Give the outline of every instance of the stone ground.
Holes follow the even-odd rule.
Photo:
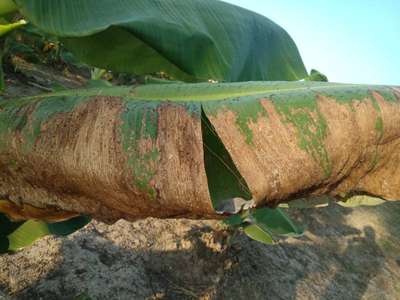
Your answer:
[[[299,239],[290,238],[270,247],[251,240],[240,232],[234,236],[215,221],[167,220],[148,219],[130,223],[121,220],[112,226],[95,221],[76,233],[66,238],[49,237],[39,241],[31,247],[13,255],[0,255],[0,299],[210,299],[282,299],[286,300],[331,299],[400,300],[400,202],[386,204],[376,207],[350,209],[334,205],[327,208],[298,210],[290,212],[294,219],[307,226],[307,233]]]

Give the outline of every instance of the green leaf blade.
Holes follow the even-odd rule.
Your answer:
[[[17,10],[17,7],[13,0],[1,0],[0,3],[0,15],[5,15],[13,12]]]
[[[8,236],[9,244],[9,249],[7,250],[14,252],[19,250],[32,244],[37,240],[49,234],[50,234],[47,226],[45,222],[29,220],[23,224],[16,230]]]
[[[148,74],[158,72],[165,72],[174,78],[186,81],[206,81],[210,79],[222,81],[275,80],[298,80],[307,76],[305,68],[295,44],[287,32],[267,18],[236,6],[219,1],[205,0],[189,0],[185,1],[169,0],[160,1],[152,0],[123,1],[91,0],[78,0],[73,2],[60,0],[16,0],[21,12],[40,29],[63,38],[66,45],[82,60],[95,66],[121,72],[130,72],[138,74]]]
[[[86,216],[79,216],[65,221],[53,223],[47,223],[42,221],[30,220],[23,222],[11,222],[4,214],[0,214],[0,253],[15,252],[31,245],[36,241],[48,235],[65,236],[69,235],[87,225],[91,220],[91,218]]]
[[[47,225],[50,233],[59,236],[66,236],[82,228],[88,224],[91,220],[91,218],[87,216],[80,216],[62,222],[52,223],[51,223]]]
[[[24,20],[20,20],[18,21],[13,23],[5,24],[0,24],[0,37],[1,37],[10,32],[18,28],[27,24],[28,23]]]
[[[254,223],[258,224],[272,233],[272,234],[284,236],[298,236],[303,234],[303,230],[295,225],[290,219],[282,210],[278,208],[274,209],[266,208],[262,208],[260,209],[256,209],[252,214],[252,218],[254,219]]]
[[[247,226],[243,229],[246,235],[250,237],[250,238],[254,240],[268,245],[272,245],[274,242],[271,234],[257,224],[252,224]]]

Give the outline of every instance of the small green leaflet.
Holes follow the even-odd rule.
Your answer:
[[[286,236],[298,236],[303,234],[304,230],[295,226],[295,225],[290,219],[282,210],[278,208],[274,209],[268,208],[260,208],[251,213],[251,217],[254,221],[253,222],[260,225],[266,229],[270,232],[275,235]]]
[[[251,238],[260,242],[267,244],[272,244],[275,237],[290,236],[295,237],[303,234],[304,230],[295,225],[285,213],[279,208],[274,209],[268,208],[255,209],[247,210],[241,213],[230,216],[222,222],[227,225],[234,227],[242,227],[244,232]]]
[[[244,227],[244,231],[246,234],[248,236],[254,240],[266,244],[272,244],[274,243],[272,235],[270,234],[259,226],[258,224],[252,224]]]
[[[8,251],[9,249],[9,241],[7,237],[10,234],[23,224],[22,222],[11,222],[5,215],[1,214],[0,215],[0,253],[4,253]]]
[[[39,239],[47,235],[66,236],[78,230],[88,224],[91,220],[89,217],[83,216],[76,217],[69,220],[55,223],[48,223],[41,221],[30,220],[23,222],[11,222],[4,214],[0,214],[0,253],[10,252],[14,252],[29,246]]]
[[[369,196],[354,196],[345,200],[337,202],[339,205],[344,207],[351,208],[363,206],[377,206],[385,203],[388,202],[380,198]]]
[[[32,244],[38,239],[45,236],[50,234],[45,222],[36,221],[30,220],[25,222],[16,230],[12,234],[8,235],[9,245],[8,251],[14,252],[19,250]]]

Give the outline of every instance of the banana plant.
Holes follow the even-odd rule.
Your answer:
[[[136,87],[120,87],[100,86],[78,90],[68,90],[0,103],[0,195],[9,203],[28,205],[37,210],[25,210],[25,217],[34,219],[39,209],[45,212],[51,207],[66,213],[88,215],[106,222],[113,222],[121,218],[132,220],[147,217],[229,218],[227,222],[240,227],[252,238],[269,244],[276,236],[297,235],[303,233],[276,206],[306,195],[344,195],[362,192],[393,200],[400,198],[398,171],[400,119],[400,90],[396,87],[336,84],[309,81],[324,77],[315,72],[308,77],[296,46],[288,34],[272,21],[255,13],[219,1],[205,0],[133,0],[129,1],[83,0],[15,0],[15,8],[40,30],[55,35],[81,60],[97,68],[137,74],[167,73],[170,78],[180,81],[197,83],[152,84]],[[21,209],[9,205],[5,213],[12,215]]]
[[[117,1],[112,3],[104,1],[77,1],[73,3],[62,1],[44,1],[40,2],[30,1],[16,1],[6,0],[0,7],[0,14],[18,10],[42,31],[55,35],[82,60],[96,67],[138,74],[145,74],[161,72],[168,73],[168,77],[188,81],[208,81],[209,79],[226,81],[251,80],[291,80],[300,79],[306,76],[305,69],[295,44],[284,30],[268,19],[240,8],[217,1],[189,1],[185,2],[175,1]],[[3,212],[13,214],[8,205],[8,210],[3,208]],[[86,10],[88,14],[78,15]],[[55,20],[60,26],[54,26]],[[106,19],[103,12],[107,12]]]
[[[132,220],[151,216],[158,217],[220,218],[267,206],[273,207],[301,195],[343,195],[362,192],[392,200],[400,198],[400,188],[398,175],[400,118],[400,91],[397,87],[356,85],[315,82],[250,82],[246,83],[153,84],[135,87],[100,87],[78,90],[71,90],[2,102],[0,106],[0,158],[1,163],[0,194],[38,208],[52,205],[63,211],[85,214],[107,222],[113,222],[121,218]],[[260,231],[254,226],[247,230],[252,237],[258,235],[248,230]],[[259,224],[263,218],[252,218]]]

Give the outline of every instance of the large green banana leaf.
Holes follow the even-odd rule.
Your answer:
[[[296,46],[290,36],[279,26],[265,17],[239,7],[215,0],[78,0],[71,1],[63,0],[15,0],[21,12],[35,25],[44,31],[61,37],[65,45],[81,60],[91,65],[111,70],[141,74],[164,72],[177,79],[188,81],[206,81],[210,79],[221,81],[280,80],[298,80],[308,76]]]
[[[254,206],[273,205],[296,198],[322,194],[341,195],[352,192],[375,195],[390,200],[400,199],[400,89],[395,87],[308,82],[251,82],[223,84],[158,84],[135,87],[104,87],[60,92],[0,103],[0,193],[37,207],[44,207],[50,204],[66,211],[92,215],[99,219],[111,221],[121,218],[132,220],[143,217],[217,217],[217,212],[231,214]]]
[[[5,15],[12,12],[16,10],[16,6],[13,0],[4,0],[0,1],[0,15]]]

